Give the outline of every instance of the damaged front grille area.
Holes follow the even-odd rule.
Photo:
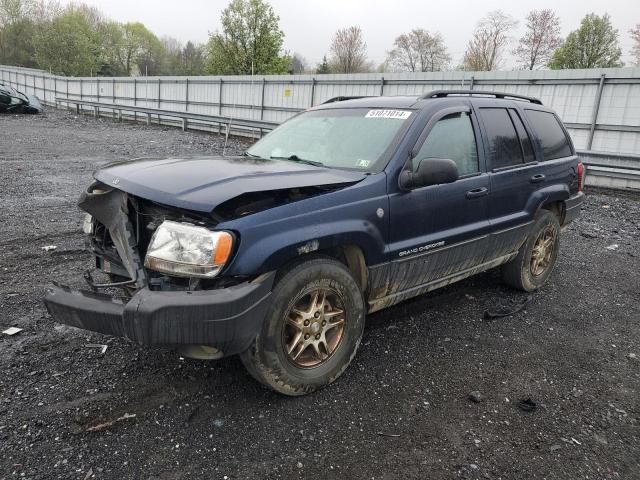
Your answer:
[[[155,230],[166,220],[189,223],[214,228],[217,223],[213,218],[205,218],[189,212],[167,207],[126,193],[97,182],[85,190],[78,205],[93,217],[92,232],[89,245],[96,256],[96,268],[109,276],[110,283],[96,283],[90,271],[84,275],[92,289],[115,287],[121,288],[129,296],[145,286],[152,290],[185,291],[202,290],[225,287],[237,284],[246,279],[237,278],[195,279],[171,277],[144,268],[143,261]]]

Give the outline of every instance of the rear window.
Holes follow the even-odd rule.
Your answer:
[[[535,110],[526,110],[526,114],[539,141],[542,149],[544,160],[550,160],[570,156],[572,155],[571,147],[568,139],[564,132],[558,119],[554,114],[547,112]]]
[[[488,143],[488,152],[492,169],[497,169],[522,164],[524,160],[520,142],[515,127],[509,114],[506,108],[481,108],[480,111],[482,117],[487,131]]]

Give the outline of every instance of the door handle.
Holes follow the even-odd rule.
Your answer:
[[[539,183],[545,180],[546,178],[544,174],[537,174],[530,177],[530,183]]]
[[[466,198],[468,199],[472,199],[477,198],[488,195],[489,190],[485,187],[481,187],[483,188],[479,188],[471,190],[466,192]]]

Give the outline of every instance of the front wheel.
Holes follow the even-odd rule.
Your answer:
[[[272,302],[262,327],[251,347],[240,356],[249,373],[259,381],[281,393],[293,396],[306,394],[330,384],[342,374],[354,357],[362,337],[365,318],[365,308],[362,294],[350,271],[341,263],[330,258],[318,257],[296,265],[281,276],[273,290]]]
[[[559,249],[560,224],[556,215],[548,210],[541,210],[536,218],[530,234],[515,258],[502,266],[502,277],[504,282],[511,287],[529,292],[536,290],[546,283],[555,265]]]

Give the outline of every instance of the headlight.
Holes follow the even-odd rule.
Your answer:
[[[220,231],[212,231],[206,228],[184,223],[169,221],[164,221],[156,230],[149,245],[145,259],[145,266],[152,270],[176,276],[210,278],[216,276],[230,257],[234,238],[228,232]]]

